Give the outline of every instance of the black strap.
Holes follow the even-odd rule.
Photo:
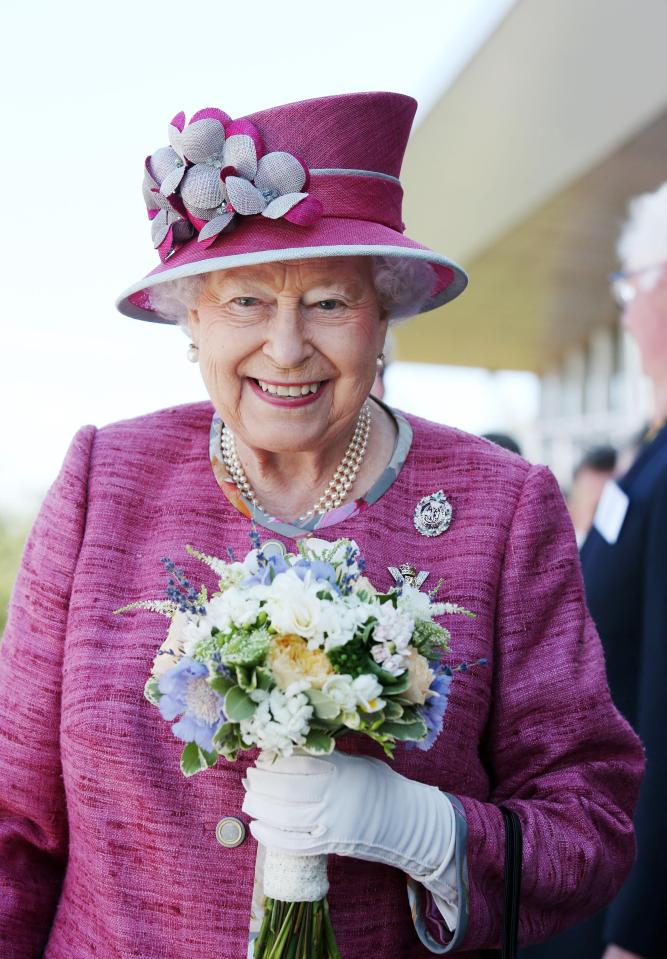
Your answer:
[[[505,831],[504,896],[501,942],[501,959],[516,959],[518,946],[518,923],[521,885],[522,863],[522,834],[520,821],[516,813],[504,807],[500,807],[503,816]]]

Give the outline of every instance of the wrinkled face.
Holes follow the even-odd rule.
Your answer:
[[[377,358],[384,344],[387,322],[380,310],[372,278],[372,262],[366,257],[334,257],[231,269],[210,274],[207,286],[189,320],[193,341],[198,345],[200,368],[212,402],[226,424],[243,442],[256,449],[276,452],[323,451],[339,434],[351,428],[374,380]]]
[[[667,267],[663,267],[654,285],[649,289],[643,288],[641,282],[637,282],[634,296],[624,309],[622,316],[623,325],[635,340],[640,350],[644,372],[652,379],[664,379],[667,375]]]

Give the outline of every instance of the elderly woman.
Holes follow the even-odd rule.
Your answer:
[[[161,265],[119,299],[121,312],[141,319],[184,323],[211,400],[77,434],[27,544],[0,661],[0,941],[12,959],[102,957],[246,957],[257,837],[267,849],[330,853],[330,909],[343,957],[417,957],[457,950],[476,957],[500,941],[505,849],[501,803],[519,816],[524,840],[520,938],[535,942],[598,908],[614,895],[633,862],[632,813],[643,763],[638,741],[610,702],[598,638],[586,611],[574,537],[557,485],[549,473],[483,440],[403,414],[368,397],[389,322],[446,303],[465,288],[465,276],[455,264],[403,236],[399,169],[416,104],[407,97],[375,93],[326,98],[271,109],[237,121],[212,108],[170,124],[171,147],[156,151],[146,163],[145,195]],[[375,743],[351,735],[329,759],[281,759],[244,783],[251,758],[218,765],[201,777],[185,781],[179,770],[173,737],[141,695],[161,629],[143,613],[114,618],[112,611],[132,599],[160,595],[159,557],[181,555],[186,541],[219,556],[228,547],[244,555],[252,525],[289,548],[316,530],[320,538],[351,537],[361,546],[371,582],[387,589],[396,577],[445,584],[447,598],[475,612],[456,629],[454,661],[487,663],[454,676],[443,731],[429,752],[398,749],[394,763],[380,762]],[[218,828],[224,820],[237,825],[233,842]]]
[[[646,749],[647,773],[640,792],[635,822],[639,855],[627,881],[607,910],[526,954],[537,959],[554,959],[563,955],[602,957],[606,959],[659,959],[667,949],[665,910],[667,899],[667,876],[661,855],[667,844],[667,754],[664,731],[667,723],[667,607],[665,588],[667,576],[667,182],[655,192],[634,198],[617,247],[623,270],[612,277],[612,291],[622,312],[622,324],[638,345],[644,372],[654,387],[654,409],[631,467],[615,482],[608,483],[593,526],[581,549],[587,600],[605,650],[609,682],[614,702],[640,735]]]

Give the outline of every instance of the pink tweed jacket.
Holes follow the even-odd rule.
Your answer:
[[[216,483],[207,455],[211,407],[204,403],[164,411],[102,429],[86,426],[76,436],[26,546],[0,656],[0,955],[9,959],[245,959],[255,855],[253,838],[228,850],[216,843],[215,825],[225,814],[243,818],[241,780],[250,757],[185,780],[178,769],[179,743],[141,693],[153,656],[165,633],[162,619],[142,611],[115,617],[111,611],[132,600],[160,596],[165,585],[159,559],[168,554],[200,581],[208,572],[183,552],[186,541],[220,556],[228,545],[240,556],[249,548],[248,521],[231,506]],[[524,830],[524,873],[520,933],[523,942],[538,941],[611,900],[633,859],[632,812],[643,762],[640,745],[609,699],[599,642],[586,612],[575,541],[557,485],[549,472],[467,434],[408,417],[415,433],[411,451],[394,485],[365,512],[326,531],[327,538],[354,536],[368,560],[368,574],[377,585],[390,585],[388,568],[409,560],[430,573],[429,585],[443,576],[445,597],[476,611],[476,620],[455,620],[453,662],[487,657],[489,665],[455,675],[444,730],[430,753],[398,749],[395,767],[404,774],[435,785],[461,798],[468,826],[469,923],[461,949],[470,958],[499,943],[503,866],[503,824],[496,803],[503,802],[518,812]],[[330,904],[344,959],[428,956],[411,921],[403,875],[390,867],[332,856]],[[416,532],[411,518],[418,499],[442,488],[455,508],[450,530],[430,540]],[[372,753],[375,746],[349,737],[342,747]]]

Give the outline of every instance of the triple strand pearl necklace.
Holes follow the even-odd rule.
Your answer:
[[[367,448],[371,424],[371,408],[366,402],[359,413],[353,436],[342,459],[324,492],[313,506],[297,522],[302,522],[317,514],[321,515],[341,505],[352,487],[363,462]],[[224,426],[221,433],[221,449],[223,460],[239,492],[251,502],[253,506],[266,512],[260,504],[240,461],[236,448],[234,436],[228,427]]]

